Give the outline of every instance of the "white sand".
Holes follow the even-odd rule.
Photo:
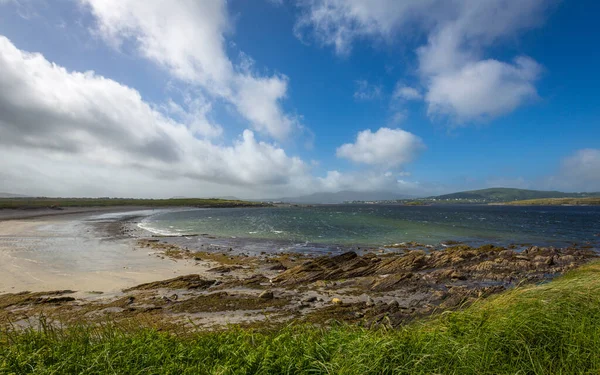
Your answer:
[[[107,239],[79,214],[28,219],[0,221],[0,293],[68,289],[74,290],[84,293],[95,291],[110,293],[142,283],[154,281],[192,273],[201,273],[205,270],[189,261],[176,261],[158,258],[144,249],[135,249],[136,239]]]

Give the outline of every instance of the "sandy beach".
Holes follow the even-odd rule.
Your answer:
[[[136,240],[118,233],[121,226],[121,218],[131,218],[153,212],[139,208],[80,208],[60,210],[0,210],[0,293],[30,291],[41,291],[67,289],[76,290],[82,293],[93,291],[110,293],[142,283],[191,273],[199,269],[190,261],[165,261],[143,250],[136,249]]]

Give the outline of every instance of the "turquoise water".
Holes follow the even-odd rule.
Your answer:
[[[451,240],[475,244],[482,243],[511,244],[551,244],[562,245],[574,242],[580,244],[588,243],[597,246],[600,241],[600,207],[523,207],[501,206],[430,206],[418,207],[386,205],[336,205],[308,207],[271,208],[202,209],[162,213],[148,217],[139,226],[158,234],[174,235],[191,234],[213,236],[224,239],[229,238],[287,243],[337,245],[362,245],[377,246],[412,241],[432,245]]]

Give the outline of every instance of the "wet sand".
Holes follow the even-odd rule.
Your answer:
[[[76,290],[85,293],[91,291],[110,293],[142,283],[191,273],[199,269],[190,261],[165,261],[144,250],[137,249],[135,239],[121,235],[118,231],[121,227],[120,220],[114,219],[126,211],[136,215],[135,208],[127,208],[88,208],[59,210],[0,210],[0,293],[28,291],[42,291],[64,289]],[[145,214],[143,210],[136,213]]]

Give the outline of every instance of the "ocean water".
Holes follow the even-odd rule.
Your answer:
[[[300,250],[309,247],[325,249],[347,246],[379,246],[413,241],[425,244],[438,245],[445,241],[459,241],[474,245],[491,243],[500,245],[519,244],[530,244],[563,246],[573,243],[591,245],[600,249],[600,207],[528,207],[460,205],[420,206],[377,205],[326,205],[310,207],[208,209],[199,209],[159,213],[145,218],[139,225],[143,229],[162,235],[198,235],[219,240],[226,245],[227,238],[238,243],[245,242],[256,244],[261,242],[288,246],[285,250]]]

